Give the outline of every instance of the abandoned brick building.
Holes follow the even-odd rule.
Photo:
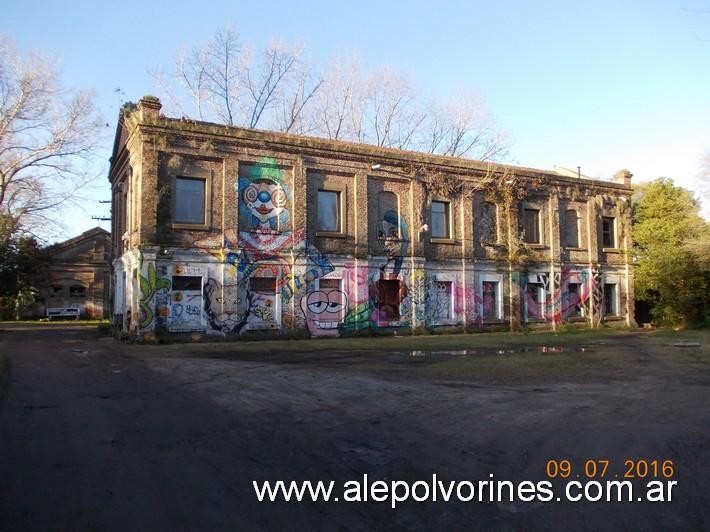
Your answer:
[[[333,336],[367,332],[477,330],[559,326],[564,321],[590,326],[633,324],[633,281],[630,260],[630,173],[622,170],[611,183],[545,171],[163,117],[159,99],[145,96],[137,105],[127,104],[120,113],[110,170],[113,207],[113,322],[119,332],[151,338],[157,334],[190,333],[195,339],[204,335]]]
[[[94,319],[107,318],[109,314],[107,304],[109,299],[110,273],[109,259],[111,238],[109,232],[99,227],[95,227],[75,237],[47,248],[50,258],[46,284],[40,287],[40,301],[34,307],[35,316],[52,318],[59,317],[70,317]]]

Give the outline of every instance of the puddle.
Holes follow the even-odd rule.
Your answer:
[[[700,342],[694,341],[678,341],[671,344],[670,345],[674,347],[699,347],[701,346]]]
[[[421,357],[442,356],[464,356],[487,355],[502,355],[524,353],[557,353],[570,352],[583,353],[591,350],[590,348],[581,346],[577,347],[547,346],[536,346],[532,347],[508,348],[505,349],[487,348],[452,350],[413,350],[406,353],[409,357],[413,357],[417,358]]]

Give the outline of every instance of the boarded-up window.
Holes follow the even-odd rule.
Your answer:
[[[250,291],[265,294],[276,294],[276,279],[268,277],[253,277],[249,279],[249,285]]]
[[[544,288],[542,284],[538,283],[528,283],[526,289],[526,299],[527,319],[544,319]]]
[[[174,221],[177,223],[184,223],[205,224],[205,180],[200,178],[175,177],[175,204]]]
[[[498,302],[498,287],[499,283],[495,281],[482,281],[482,295],[483,319],[486,320],[498,319],[500,317],[498,310],[499,307]]]
[[[497,216],[497,207],[495,204],[488,202],[484,202],[481,208],[480,231],[480,237],[483,242],[487,242],[494,243],[498,241]]]
[[[565,211],[563,232],[564,238],[564,247],[576,248],[579,247],[579,227],[577,211],[572,209]]]
[[[202,277],[198,276],[172,276],[172,290],[177,291],[198,291],[202,290]]]
[[[341,232],[341,209],[340,192],[336,191],[323,190],[319,190],[317,198],[317,230],[328,232]]]
[[[523,214],[523,219],[524,241],[528,243],[540,243],[540,211],[537,209],[533,209],[525,208]]]
[[[452,312],[453,292],[452,294],[453,283],[449,281],[439,281],[435,283],[436,294],[432,302],[434,306],[433,311],[434,316],[439,319],[450,319],[452,316]]]

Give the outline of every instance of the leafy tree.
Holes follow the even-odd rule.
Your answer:
[[[698,203],[690,191],[674,185],[672,179],[660,178],[639,188],[639,193],[634,205],[633,224],[635,263],[636,298],[651,304],[654,321],[665,324],[692,324],[708,319],[709,303],[708,298],[710,262],[704,260],[690,242],[702,242],[707,248],[708,224],[700,217]]]
[[[5,317],[12,316],[19,320],[23,311],[36,301],[39,292],[38,288],[45,279],[49,260],[46,250],[40,247],[36,239],[31,236],[12,236],[0,241],[0,298],[4,301]]]
[[[700,171],[698,175],[698,179],[701,195],[706,201],[710,202],[710,149],[706,150],[701,159],[700,166]]]

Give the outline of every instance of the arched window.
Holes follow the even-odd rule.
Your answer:
[[[401,238],[401,232],[398,199],[396,194],[392,192],[384,191],[379,193],[378,198],[378,218],[376,232],[378,239],[397,239]]]
[[[577,211],[572,209],[565,211],[563,233],[564,237],[564,247],[575,248],[579,247],[579,225]]]

